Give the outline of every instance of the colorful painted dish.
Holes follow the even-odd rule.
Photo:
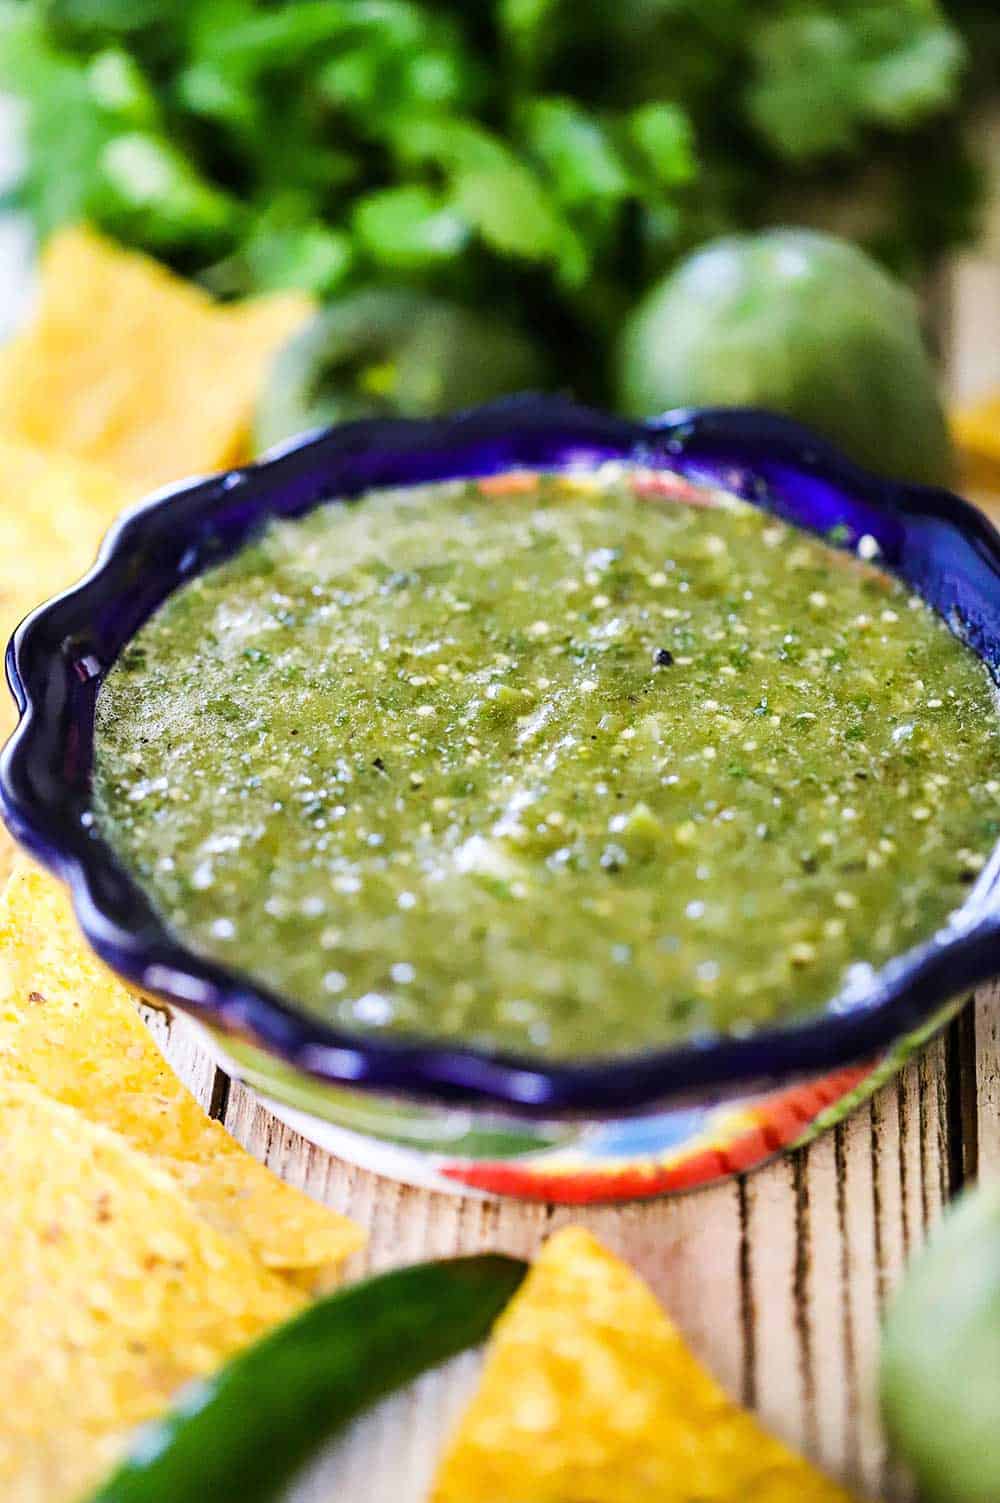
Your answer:
[[[1,768],[4,815],[17,837],[70,882],[84,931],[98,952],[137,987],[172,1001],[210,1028],[228,1063],[330,1146],[407,1178],[561,1199],[617,1198],[681,1188],[748,1167],[812,1130],[896,1065],[911,1036],[931,1029],[966,991],[995,972],[997,859],[983,859],[995,828],[981,802],[961,858],[964,886],[956,899],[941,888],[925,932],[892,931],[904,951],[855,968],[821,1009],[815,1000],[789,1021],[778,1008],[728,1031],[709,1013],[707,1027],[656,1034],[655,991],[647,997],[655,1025],[619,1049],[603,1038],[597,1055],[574,1043],[557,1053],[518,1042],[517,1026],[537,1020],[537,1009],[524,1008],[505,1032],[462,1028],[431,1038],[416,1025],[385,1031],[385,1017],[302,1003],[288,986],[261,982],[261,964],[241,972],[228,958],[221,926],[213,949],[164,919],[163,895],[116,840],[93,789],[95,707],[106,676],[112,693],[161,620],[185,600],[185,585],[215,564],[237,569],[267,521],[296,518],[325,502],[381,489],[487,476],[489,491],[522,490],[533,474],[562,474],[591,496],[598,475],[626,474],[631,491],[672,493],[675,506],[719,488],[883,565],[907,587],[898,594],[930,603],[995,676],[1000,655],[1000,543],[980,514],[946,493],[892,486],[856,471],[802,429],[751,413],[680,414],[648,425],[627,424],[553,400],[523,399],[440,422],[353,424],[294,446],[262,464],[190,486],[147,502],[115,527],[92,574],[74,590],[36,612],[18,631],[8,656],[11,679],[23,713]],[[627,855],[631,834],[612,812],[606,845]],[[416,967],[397,958],[395,980],[404,1000]],[[791,962],[808,972],[816,947],[803,937]],[[701,955],[702,1013],[716,976]],[[338,952],[318,980],[350,971]],[[981,746],[974,778],[990,790]],[[635,837],[659,835],[661,810]],[[386,990],[370,985],[359,997],[386,1002]],[[599,587],[593,630],[606,629]],[[141,630],[169,595],[169,611]],[[669,829],[684,847],[686,820]],[[513,681],[511,693],[545,692]],[[852,894],[837,888],[846,911]]]

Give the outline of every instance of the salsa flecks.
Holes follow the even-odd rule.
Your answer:
[[[646,483],[626,471],[611,475],[524,477],[500,486],[461,482],[371,494],[354,505],[327,504],[301,521],[276,523],[232,560],[181,587],[139,632],[99,694],[94,785],[97,824],[175,930],[200,952],[235,965],[335,1025],[558,1058],[626,1052],[717,1032],[739,1034],[816,1011],[837,994],[864,987],[879,964],[932,934],[963,901],[1000,829],[997,711],[986,669],[926,605],[890,576],[721,493]]]

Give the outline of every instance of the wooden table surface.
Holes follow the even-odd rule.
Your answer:
[[[874,1365],[880,1316],[907,1259],[924,1239],[949,1197],[974,1176],[1000,1176],[1000,989],[983,990],[950,1028],[851,1119],[807,1148],[737,1181],[678,1198],[582,1211],[503,1200],[462,1198],[408,1188],[340,1162],[306,1142],[264,1110],[249,1091],[218,1073],[183,1030],[152,1014],[151,1023],[172,1063],[210,1111],[275,1171],[360,1222],[371,1239],[351,1274],[456,1252],[493,1248],[529,1255],[553,1228],[569,1221],[584,1222],[642,1272],[703,1358],[731,1392],[758,1411],[770,1427],[870,1498],[907,1499],[907,1484],[887,1459],[874,1398]],[[294,1489],[295,1503],[364,1497],[365,1503],[417,1503],[424,1497],[442,1435],[474,1377],[476,1358],[463,1358],[368,1417]],[[953,390],[963,398],[1000,383],[1000,246],[957,262],[941,289],[946,358]]]

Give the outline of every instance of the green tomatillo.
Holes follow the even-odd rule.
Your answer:
[[[651,291],[627,322],[618,351],[618,388],[621,407],[637,417],[685,406],[757,407],[792,416],[833,441],[859,464],[892,477],[929,483],[946,483],[951,470],[951,451],[933,366],[922,336],[916,303],[911,293],[855,245],[811,230],[779,229],[753,236],[722,238],[693,253]]]
[[[256,409],[255,444],[259,452],[293,435],[320,426],[372,415],[428,416],[476,404],[526,388],[545,385],[545,363],[526,337],[496,320],[456,304],[403,289],[364,289],[330,304],[293,337],[277,356]]]

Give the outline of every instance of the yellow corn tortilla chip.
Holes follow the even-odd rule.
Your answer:
[[[961,491],[995,514],[1000,493],[1000,394],[995,394],[975,404],[952,412],[950,421],[953,440],[959,454],[959,483]]]
[[[9,346],[0,364],[0,429],[37,445],[98,464],[121,479],[130,500],[170,482],[228,466],[247,457],[248,430],[263,376],[276,350],[313,310],[311,299],[299,293],[274,294],[231,305],[218,305],[203,291],[177,277],[153,259],[124,250],[85,227],[63,230],[51,238],[42,259],[39,307],[33,322]]]
[[[952,436],[960,449],[983,457],[1000,466],[1000,393],[964,408],[954,411],[951,415]]]
[[[46,597],[75,582],[93,562],[101,537],[119,508],[120,484],[100,469],[69,459],[51,456],[28,444],[0,437],[0,652],[22,618]],[[14,703],[6,688],[0,688],[0,742],[12,731],[16,717]],[[13,847],[7,832],[0,827],[0,878],[8,871]]]
[[[20,1503],[74,1503],[117,1457],[131,1426],[158,1413],[184,1381],[211,1372],[236,1350],[299,1309],[305,1298],[292,1286],[261,1268],[245,1248],[228,1240],[195,1213],[175,1183],[115,1134],[31,1087],[0,1081],[0,1391],[0,1497]]]
[[[29,609],[57,590],[74,583],[93,562],[102,535],[121,506],[121,486],[110,473],[86,463],[53,455],[25,442],[0,436],[0,608],[3,612],[3,628],[6,634]]]
[[[731,1401],[688,1349],[646,1285],[583,1229],[568,1228],[550,1239],[494,1330],[480,1387],[448,1448],[431,1493],[431,1503],[622,1503],[821,1503],[849,1503],[849,1495],[788,1450]]]
[[[279,1179],[243,1149],[219,1123],[209,1118],[171,1070],[137,1013],[130,993],[97,959],[83,942],[61,885],[23,858],[19,857],[0,901],[0,1080],[32,1082],[54,1098],[115,1131],[169,1175],[186,1194],[195,1210],[222,1233],[244,1244],[264,1265],[312,1288],[327,1287],[342,1261],[365,1241],[360,1227]]]

